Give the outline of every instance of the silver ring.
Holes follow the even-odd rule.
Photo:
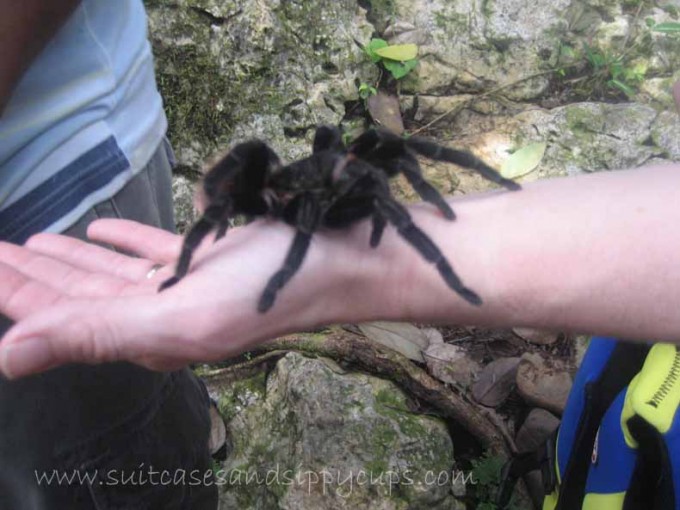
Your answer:
[[[151,269],[150,269],[146,275],[146,279],[150,279],[154,277],[155,275],[163,266],[162,264],[154,264]]]

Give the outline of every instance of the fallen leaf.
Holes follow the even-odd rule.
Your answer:
[[[475,400],[481,404],[490,407],[496,407],[503,403],[514,389],[520,358],[515,357],[511,358],[501,358],[487,365],[480,374],[478,379],[472,387],[472,395]]]
[[[414,44],[401,44],[399,45],[391,45],[373,49],[374,52],[381,57],[392,60],[403,62],[417,58],[418,46]]]
[[[501,175],[506,178],[513,179],[527,174],[534,170],[539,164],[544,156],[547,145],[544,141],[530,144],[516,151],[504,161],[501,167]]]
[[[466,387],[470,385],[475,375],[480,371],[481,367],[473,360],[469,358],[465,349],[455,345],[435,342],[430,344],[428,348],[423,353],[427,365],[428,371],[431,375],[445,383],[452,384],[456,384]]]
[[[404,131],[404,127],[401,114],[399,101],[397,97],[380,91],[378,93],[369,97],[367,101],[367,105],[370,115],[376,123],[388,129],[397,135],[401,135]]]
[[[435,344],[443,344],[444,342],[443,337],[441,333],[438,329],[434,328],[422,328],[421,330],[428,340],[428,346],[431,346]]]
[[[426,335],[417,327],[409,323],[385,322],[380,321],[360,324],[358,325],[363,334],[369,339],[396,351],[412,360],[420,362],[424,362],[422,351],[427,348],[429,341]]]

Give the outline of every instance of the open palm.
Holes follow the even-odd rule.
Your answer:
[[[162,293],[157,292],[159,284],[171,275],[183,238],[165,231],[124,220],[101,220],[92,224],[88,232],[89,238],[140,255],[135,257],[60,235],[42,234],[34,237],[23,247],[0,242],[0,311],[17,322],[0,343],[0,370],[9,377],[17,377],[69,362],[95,363],[118,360],[127,360],[155,369],[175,369],[192,361],[221,359],[238,353],[258,342],[294,328],[296,324],[304,324],[324,304],[293,298],[300,287],[320,280],[302,270],[286,288],[271,311],[263,315],[256,311],[257,299],[267,280],[280,265],[292,238],[292,230],[280,224],[262,222],[230,231],[226,238],[215,244],[207,242],[196,253],[191,273],[176,286]],[[312,247],[306,260],[323,257]],[[156,263],[165,266],[149,278],[149,273]]]

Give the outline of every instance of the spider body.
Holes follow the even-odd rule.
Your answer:
[[[414,224],[406,208],[395,199],[390,192],[389,179],[401,172],[422,198],[436,206],[447,220],[456,218],[447,202],[423,177],[415,155],[419,154],[431,159],[450,162],[478,171],[481,175],[511,190],[520,189],[517,184],[504,178],[480,160],[468,153],[447,148],[421,138],[404,139],[384,130],[372,130],[363,134],[346,147],[337,128],[322,125],[316,130],[312,155],[287,165],[282,165],[276,153],[262,141],[253,140],[237,145],[210,169],[203,182],[203,188],[208,204],[204,214],[187,233],[174,276],[161,284],[160,291],[172,286],[187,274],[193,253],[203,239],[213,230],[217,230],[216,240],[225,235],[230,217],[239,213],[251,218],[262,216],[277,218],[296,228],[295,236],[282,266],[269,280],[258,303],[258,311],[265,312],[273,305],[277,294],[300,268],[314,232],[321,228],[341,229],[368,217],[372,219],[371,247],[377,247],[388,223],[429,262],[434,264],[447,285],[471,304],[481,305],[480,297],[464,285],[434,242]]]

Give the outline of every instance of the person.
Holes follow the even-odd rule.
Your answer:
[[[20,3],[0,0],[0,238],[14,249],[38,232],[62,233],[70,239],[84,238],[88,224],[95,218],[125,218],[168,230],[174,230],[171,190],[172,152],[164,136],[167,125],[153,73],[152,51],[146,37],[146,18],[141,0],[27,0]],[[95,367],[76,362],[52,371],[13,381],[0,377],[0,508],[27,509],[140,508],[142,499],[148,508],[176,508],[215,509],[218,491],[210,483],[208,396],[201,384],[186,367],[171,373],[154,372],[122,361]],[[8,303],[33,298],[20,291]],[[12,325],[0,316],[0,336]],[[1,286],[16,289],[9,278]],[[3,307],[13,321],[21,318]]]
[[[410,206],[414,220],[438,245],[466,284],[483,298],[481,307],[468,304],[444,284],[438,272],[389,227],[378,249],[369,249],[370,225],[363,221],[346,230],[316,233],[301,268],[281,292],[273,308],[263,315],[256,310],[257,300],[269,277],[280,267],[294,232],[281,222],[263,220],[232,230],[216,244],[207,239],[197,250],[190,273],[175,286],[159,294],[158,285],[172,274],[182,241],[180,236],[125,220],[99,220],[88,227],[89,238],[140,255],[135,258],[61,236],[42,234],[32,237],[24,247],[0,244],[0,309],[18,321],[0,344],[0,369],[7,377],[18,378],[71,362],[98,363],[125,360],[154,370],[171,370],[195,361],[211,361],[234,356],[268,338],[325,324],[377,320],[407,320],[426,323],[454,323],[506,327],[523,326],[594,334],[632,340],[649,338],[676,343],[680,337],[680,317],[674,305],[680,297],[680,269],[673,256],[680,247],[680,214],[674,204],[680,199],[680,167],[670,164],[527,183],[520,192],[494,192],[451,200],[457,221],[445,221],[426,205]],[[148,279],[148,272],[158,263],[165,266]]]
[[[589,350],[571,394],[557,443],[540,451],[550,481],[543,508],[582,508],[572,500],[584,501],[584,508],[619,508],[630,497],[634,508],[645,508],[660,479],[647,475],[630,480],[631,473],[663,473],[663,502],[680,484],[668,484],[671,468],[661,468],[647,455],[637,455],[635,444],[625,444],[624,416],[640,423],[639,405],[628,404],[628,396],[667,395],[662,424],[674,419],[680,392],[669,344],[656,344],[649,356],[616,347],[647,339],[680,343],[680,316],[674,306],[680,296],[680,270],[673,256],[680,247],[680,214],[675,206],[680,197],[680,165],[670,164],[527,183],[520,192],[493,192],[450,200],[458,220],[446,221],[429,205],[410,206],[413,219],[438,245],[467,286],[482,296],[482,306],[471,305],[445,285],[438,272],[393,230],[388,228],[378,249],[370,249],[371,222],[362,221],[342,231],[317,231],[301,268],[279,294],[273,308],[262,314],[256,308],[264,285],[281,264],[293,238],[293,229],[279,221],[262,220],[232,230],[221,240],[206,239],[197,249],[190,272],[176,285],[159,294],[159,284],[173,274],[183,238],[165,231],[126,220],[106,219],[93,222],[88,229],[89,239],[140,255],[135,258],[53,233],[34,236],[23,247],[0,243],[0,276],[6,284],[0,288],[0,309],[18,321],[0,343],[0,371],[14,380],[76,361],[95,364],[123,360],[156,370],[172,370],[192,362],[229,358],[269,338],[326,324],[375,320],[405,320],[426,323],[475,324],[498,327],[523,326],[600,335]],[[580,416],[588,413],[591,383],[614,401],[599,399],[585,430]],[[675,444],[678,426],[667,429],[658,425],[652,430],[664,444]],[[607,430],[597,455],[598,422]],[[625,388],[633,376],[652,382]],[[579,441],[575,430],[584,430],[586,440]],[[506,489],[498,493],[507,501],[510,494]],[[605,336],[631,341],[622,344]]]

